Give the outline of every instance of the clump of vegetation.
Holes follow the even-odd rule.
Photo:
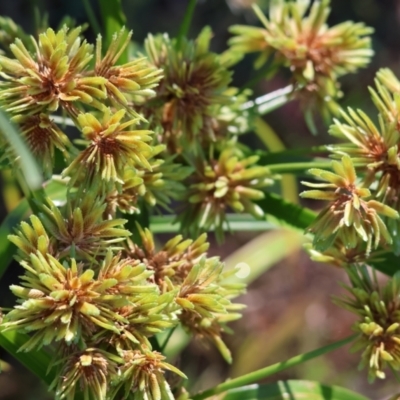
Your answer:
[[[367,367],[369,380],[385,379],[387,369],[399,370],[400,316],[399,276],[384,258],[399,253],[400,144],[399,112],[400,82],[390,70],[382,69],[376,75],[376,88],[369,89],[378,114],[378,126],[364,111],[340,109],[340,78],[367,65],[373,54],[370,37],[372,30],[361,23],[348,22],[328,27],[329,0],[311,1],[271,1],[268,17],[255,5],[254,9],[264,27],[233,26],[228,49],[220,55],[210,50],[211,30],[205,27],[193,41],[185,36],[195,1],[191,1],[180,34],[173,39],[166,34],[149,35],[137,55],[129,52],[132,33],[122,26],[104,41],[99,34],[94,45],[86,41],[81,27],[63,25],[59,30],[47,27],[36,36],[30,36],[8,19],[0,20],[0,41],[5,50],[0,56],[1,166],[12,170],[31,210],[29,220],[21,221],[7,237],[17,248],[15,256],[25,272],[10,288],[17,299],[15,307],[1,313],[0,343],[18,358],[21,352],[34,352],[48,358],[42,376],[58,399],[95,399],[200,400],[227,392],[226,399],[239,387],[283,369],[282,364],[228,381],[199,394],[189,393],[185,372],[165,358],[165,347],[178,326],[192,336],[215,347],[229,364],[233,358],[224,340],[224,333],[230,333],[229,322],[239,319],[244,306],[234,299],[246,289],[233,270],[226,270],[219,257],[209,257],[206,232],[213,232],[220,243],[234,226],[235,214],[243,214],[250,224],[271,215],[306,230],[313,239],[305,245],[312,258],[339,266],[349,275],[348,296],[334,299],[335,303],[357,315],[355,349],[362,350],[361,367]],[[311,129],[315,128],[312,118],[321,117],[331,125],[329,132],[340,141],[323,148],[333,161],[325,163],[326,168],[317,168],[313,159],[308,163],[314,180],[303,184],[309,188],[300,196],[328,202],[314,220],[311,211],[307,220],[298,216],[305,210],[270,192],[281,178],[279,174],[297,169],[295,163],[265,163],[263,153],[243,145],[242,135],[254,129],[260,117],[275,108],[279,104],[298,99]],[[268,62],[267,78],[277,69],[288,68],[291,74],[288,88],[254,100],[251,91],[234,87],[232,76],[235,65],[249,52],[257,52],[256,69]],[[153,232],[156,214],[179,234],[160,245]],[[376,276],[376,269],[394,274],[382,288]],[[322,349],[316,356],[350,341],[353,337]],[[19,340],[6,340],[14,330]],[[287,366],[303,361],[297,358],[288,361]]]

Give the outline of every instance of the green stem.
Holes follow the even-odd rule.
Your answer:
[[[93,9],[90,3],[90,0],[83,0],[83,4],[88,18],[91,26],[96,36],[100,34],[101,30],[100,25],[97,19]]]
[[[288,86],[259,97],[254,100],[249,101],[243,104],[242,110],[250,110],[260,115],[264,115],[284,105],[293,100],[293,96],[292,95],[294,90],[293,85],[288,85]]]
[[[308,162],[283,163],[267,165],[266,166],[271,172],[276,173],[284,174],[285,173],[290,173],[303,172],[308,170],[312,168],[322,168],[320,169],[326,168],[330,169],[332,164],[331,165],[331,161],[312,161]],[[362,164],[354,163],[355,168],[364,166]]]
[[[166,338],[161,346],[161,353],[163,353],[172,335],[176,328],[177,327],[174,327],[170,329]]]
[[[276,173],[286,173],[303,172],[309,169],[314,168],[331,168],[331,161],[323,161],[319,162],[315,161],[308,162],[284,163],[266,165],[271,172]]]
[[[233,389],[250,384],[270,376],[287,369],[303,363],[310,360],[337,349],[351,342],[357,335],[353,335],[342,340],[329,345],[307,353],[293,357],[288,360],[278,363],[269,366],[237,378],[232,379],[216,386],[215,387],[199,393],[191,397],[194,400],[202,400],[224,392],[228,390]]]
[[[259,70],[257,72],[253,78],[252,78],[240,88],[239,93],[241,93],[245,90],[249,88],[253,87],[260,81],[264,78],[267,79],[267,75],[271,68],[271,64],[270,60],[268,60],[266,65],[264,66]]]
[[[310,158],[316,155],[327,154],[329,151],[325,144],[320,146],[315,146],[306,148],[286,149],[281,151],[263,152],[258,152],[259,158],[260,156],[259,164],[263,165],[272,164],[279,164],[279,162],[286,158],[288,159],[292,159],[299,155],[302,158]]]
[[[184,17],[179,29],[179,30],[176,43],[176,48],[178,49],[180,48],[183,37],[186,37],[188,33],[192,18],[193,17],[196,4],[196,0],[189,0],[189,3],[186,9]]]
[[[223,228],[227,231],[263,231],[272,229],[276,226],[269,222],[262,220],[256,220],[251,215],[245,214],[233,214],[227,216],[228,223],[224,224]],[[150,229],[154,234],[161,233],[172,233],[180,231],[180,225],[173,222],[177,219],[175,215],[168,215],[164,216],[150,216]]]

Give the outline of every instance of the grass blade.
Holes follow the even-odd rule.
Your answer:
[[[121,30],[126,24],[126,17],[123,11],[122,7],[121,0],[98,0],[100,8],[101,15],[103,22],[105,36],[102,40],[106,50],[108,48],[112,40],[113,35]],[[128,62],[128,46],[120,56],[119,63],[123,64]]]
[[[247,385],[270,376],[287,369],[301,364],[310,360],[337,349],[351,342],[355,338],[355,334],[342,340],[316,350],[292,357],[288,360],[281,362],[272,365],[234,379],[229,380],[212,388],[192,396],[192,400],[202,400],[227,391],[228,390],[238,388],[242,386]]]
[[[228,392],[221,400],[285,400],[287,399],[294,400],[369,400],[362,395],[341,387],[324,385],[318,382],[299,380],[288,380],[269,384],[245,386]]]
[[[28,201],[25,199],[23,199],[14,210],[7,215],[0,227],[0,257],[1,261],[0,266],[0,278],[4,273],[11,262],[15,253],[15,247],[7,238],[9,234],[13,233],[13,228],[28,214],[29,208]]]
[[[0,110],[0,130],[7,140],[15,153],[19,158],[20,165],[27,185],[32,192],[40,188],[43,180],[41,172],[32,154],[23,140],[14,124],[11,123],[9,118],[4,111]]]
[[[18,349],[29,340],[28,335],[19,332],[15,331],[0,332],[0,346],[3,348],[22,364],[37,376],[49,386],[54,378],[51,371],[47,374],[46,374],[48,366],[51,360],[50,354],[43,350],[27,352],[18,352]]]

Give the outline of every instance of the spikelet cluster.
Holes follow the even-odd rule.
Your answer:
[[[338,78],[346,74],[355,72],[368,64],[373,53],[369,36],[373,30],[362,23],[345,22],[335,26],[330,27],[326,24],[330,13],[330,0],[311,1],[296,0],[291,1],[279,0],[270,2],[268,18],[258,7],[254,8],[263,26],[262,28],[249,26],[237,25],[231,27],[231,32],[235,35],[230,41],[232,52],[242,54],[256,51],[259,55],[255,67],[259,67],[271,59],[276,67],[282,66],[287,67],[291,71],[297,96],[304,100],[307,108],[317,107],[327,121],[331,113],[336,114],[339,110],[337,100],[342,95]]]
[[[122,219],[120,213],[148,213],[156,206],[174,212],[173,202],[187,202],[188,182],[194,180],[194,168],[186,161],[193,155],[202,162],[217,137],[227,139],[238,133],[239,105],[247,99],[245,95],[235,97],[236,89],[229,87],[231,73],[218,55],[209,51],[210,31],[206,29],[195,42],[184,40],[180,51],[175,51],[175,41],[165,38],[148,38],[147,56],[138,56],[125,63],[119,61],[130,42],[131,34],[124,29],[114,35],[109,47],[104,51],[100,35],[94,47],[82,38],[80,27],[72,29],[65,26],[59,30],[46,29],[36,38],[16,38],[5,55],[1,55],[0,107],[9,113],[50,182],[61,184],[65,193],[63,199],[52,200],[42,195],[31,203],[35,213],[19,225],[9,239],[17,248],[17,259],[24,271],[19,283],[10,286],[18,304],[2,318],[1,331],[15,330],[28,333],[30,339],[20,347],[20,351],[36,351],[45,345],[54,355],[49,368],[55,370],[52,386],[56,399],[71,400],[81,395],[88,399],[132,399],[175,400],[169,380],[170,372],[184,378],[185,374],[165,360],[156,335],[181,325],[191,334],[216,346],[227,361],[231,362],[231,355],[222,338],[229,322],[240,317],[241,305],[232,303],[232,299],[244,290],[244,285],[230,282],[218,257],[207,257],[208,244],[205,235],[185,240],[179,235],[157,250],[150,229],[135,227],[136,241],[130,239],[134,218]],[[269,171],[252,166],[258,160],[250,158],[242,162],[240,174],[250,165],[246,176],[236,177],[229,169],[230,178],[236,187],[243,186],[244,195],[238,199],[256,199],[244,186],[263,186],[256,179],[265,177]],[[192,143],[188,154],[172,154],[165,136],[166,125],[162,119],[172,109],[174,143]],[[18,155],[6,147],[3,156],[15,168],[19,167]],[[65,130],[64,122],[76,128],[80,139],[72,140]],[[0,21],[11,34],[19,30],[7,21]],[[196,68],[190,70],[192,60]],[[169,62],[163,55],[170,55]]]

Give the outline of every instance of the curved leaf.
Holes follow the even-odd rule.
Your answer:
[[[0,346],[3,348],[22,364],[41,379],[48,385],[50,385],[54,378],[52,370],[48,373],[46,372],[51,361],[51,355],[44,350],[27,352],[18,352],[18,349],[29,340],[28,335],[19,332],[15,331],[0,332]]]
[[[0,110],[0,131],[13,149],[16,155],[18,155],[20,159],[20,165],[27,184],[30,190],[35,190],[41,187],[42,181],[43,181],[41,172],[35,159],[24,141],[20,135],[15,125],[11,123],[9,117],[4,111]]]
[[[265,198],[256,203],[262,208],[265,213],[274,217],[286,225],[302,230],[306,229],[313,221],[316,217],[316,213],[310,209],[285,201],[280,196],[270,193],[265,193]]]
[[[275,383],[260,385],[256,384],[243,387],[229,391],[222,399],[225,400],[368,400],[366,397],[344,388],[336,386],[328,386],[316,382],[300,380],[291,380],[287,381],[280,381]]]
[[[14,228],[22,220],[29,210],[29,204],[25,199],[20,202],[16,208],[9,213],[3,221],[0,227],[0,257],[1,261],[0,266],[0,279],[3,274],[12,260],[15,253],[15,246],[7,239],[8,235],[12,233]]]

